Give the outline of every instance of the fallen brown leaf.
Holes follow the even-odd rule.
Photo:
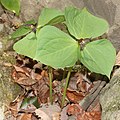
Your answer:
[[[41,80],[42,79],[42,75],[34,72],[34,70],[32,70],[30,76],[31,74],[31,78],[37,80]]]
[[[36,115],[44,120],[60,120],[60,110],[61,110],[59,106],[57,105],[49,105],[45,106],[45,105],[40,108],[35,110]]]
[[[21,85],[29,86],[35,84],[37,81],[35,79],[31,79],[27,77],[21,77],[15,82]]]
[[[63,108],[61,112],[61,115],[60,120],[68,120],[68,117],[67,112],[68,106],[67,106]]]
[[[73,115],[77,116],[78,114],[83,113],[83,111],[81,107],[77,104],[71,104],[70,106],[69,104],[67,111],[68,115]]]
[[[68,89],[66,95],[69,100],[70,101],[76,103],[77,103],[84,98],[85,95],[81,92],[79,92]]]
[[[32,88],[36,94],[36,95],[38,98],[39,103],[41,104],[42,103],[46,103],[48,101],[49,95],[49,89],[48,76],[47,72],[43,70],[41,73],[42,78],[39,80],[38,81],[35,85],[32,86]]]
[[[23,114],[22,118],[20,119],[23,120],[31,120],[32,116],[32,114]]]
[[[87,112],[82,109],[78,104],[71,104],[73,105],[69,105],[67,112],[69,115],[73,115],[77,117],[77,119],[75,120],[101,120],[101,112],[95,111]]]
[[[85,112],[81,114],[77,115],[77,120],[101,120],[101,113],[100,112],[96,112],[92,111],[94,112]]]
[[[51,120],[51,118],[43,111],[39,109],[36,109],[35,111],[36,115],[40,118],[39,120],[41,120],[41,119],[44,120]]]
[[[19,66],[13,65],[14,68],[15,68],[16,72],[21,72],[21,73],[24,73],[25,75],[29,77],[30,75],[29,75],[30,74],[30,71],[28,71],[28,69],[26,67],[18,67]],[[30,70],[30,69],[29,69]]]

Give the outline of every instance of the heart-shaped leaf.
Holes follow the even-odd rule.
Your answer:
[[[34,58],[35,57],[37,42],[36,37],[34,32],[32,32],[25,37],[14,44],[13,48],[17,53],[27,56],[31,58]]]
[[[64,17],[63,13],[59,10],[51,8],[44,8],[41,13],[38,20],[38,28],[43,26],[47,24],[54,24],[59,23],[64,21]]]
[[[20,7],[20,0],[1,0],[1,4],[7,9],[17,14],[18,15],[19,15]]]
[[[105,75],[109,78],[110,78],[110,74],[114,64],[115,64],[115,61],[116,53],[115,49],[111,43],[111,42],[105,39],[101,39],[103,40],[99,40],[92,42],[88,43],[83,50],[83,52],[82,50],[79,58],[82,63],[91,71],[97,73],[99,73]]]
[[[29,26],[22,26],[20,27],[14,32],[10,35],[10,39],[14,39],[18,37],[24,36],[25,35],[32,31],[31,27]]]
[[[77,39],[86,38],[94,38],[99,36],[106,32],[108,30],[109,26],[107,22],[106,20],[105,22],[105,20],[92,15],[92,14],[88,12],[86,8],[85,8],[82,10],[81,11],[76,8],[70,7],[71,8],[66,8],[65,12],[65,16],[66,24],[71,35],[75,36]]]
[[[62,68],[69,67],[73,66],[76,62],[78,58],[77,56],[77,52],[79,47],[77,41],[76,41],[71,37],[57,28],[52,26],[46,25],[48,26],[43,27],[39,32],[37,36],[37,42],[38,40],[36,54],[35,59],[39,61],[44,64],[48,65],[54,68]]]

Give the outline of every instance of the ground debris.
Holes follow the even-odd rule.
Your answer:
[[[23,92],[10,104],[8,111],[10,111],[12,116],[11,118],[15,118],[15,120],[69,120],[96,120],[100,120],[101,111],[99,103],[99,100],[93,101],[94,104],[88,102],[90,104],[89,105],[86,110],[84,110],[84,106],[80,106],[80,102],[84,100],[86,96],[90,95],[91,96],[92,96],[91,92],[95,93],[96,90],[97,92],[97,88],[95,84],[90,79],[86,78],[86,75],[85,75],[80,72],[73,72],[71,75],[69,84],[66,95],[66,99],[64,108],[61,109],[61,103],[63,92],[64,86],[66,79],[66,75],[65,73],[64,75],[63,70],[54,70],[53,68],[53,85],[52,83],[53,91],[53,98],[54,104],[50,106],[49,95],[49,78],[48,73],[47,66],[43,65],[23,56],[18,56],[17,58],[16,56],[17,62],[13,67],[12,76],[14,80],[14,82],[18,84],[23,88]],[[97,84],[101,83],[100,81],[96,81]],[[100,93],[96,93],[96,99],[98,94]],[[85,104],[86,103],[87,101],[83,103]]]

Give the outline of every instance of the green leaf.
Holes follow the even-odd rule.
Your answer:
[[[14,44],[13,48],[17,53],[27,56],[31,58],[34,58],[35,57],[37,42],[36,37],[34,32],[32,32],[25,37]]]
[[[10,39],[14,39],[25,35],[32,31],[32,28],[29,26],[24,26],[24,25],[20,27],[14,32],[10,35]]]
[[[72,35],[78,39],[90,38],[94,38],[99,36],[106,32],[108,30],[109,26],[107,22],[108,21],[103,20],[105,19],[99,18],[97,17],[92,15],[92,14],[88,12],[86,8],[85,8],[82,10],[81,11],[76,8],[70,7],[71,8],[66,8],[65,12],[65,16],[66,24],[71,35]]]
[[[1,0],[1,4],[7,9],[17,14],[18,15],[19,15],[20,7],[20,0]]]
[[[26,25],[35,25],[36,23],[37,22],[33,19],[28,21],[27,21],[23,24]]]
[[[82,52],[81,50],[81,54],[79,58],[82,63],[91,71],[97,73],[99,73],[105,75],[109,78],[110,78],[110,74],[112,70],[114,63],[115,63],[116,53],[115,49],[111,43],[111,42],[105,39],[101,39],[103,40],[99,40],[92,42],[88,43],[83,50]]]
[[[37,44],[38,46],[37,47],[35,59],[43,63],[44,64],[48,65],[54,68],[62,68],[69,67],[73,66],[76,62],[78,58],[77,56],[77,52],[79,47],[78,48],[78,43],[71,37],[57,28],[52,26],[46,25],[48,26],[43,27],[39,32],[37,36],[38,44]]]
[[[20,107],[21,109],[25,109],[29,106],[28,105],[32,104],[37,108],[41,107],[40,106],[38,102],[38,101],[37,97],[28,97],[30,98],[25,98],[22,103]]]
[[[51,8],[44,8],[41,13],[38,20],[38,28],[43,26],[47,24],[53,24],[51,25],[59,23],[64,21],[64,17],[63,13],[59,10]]]

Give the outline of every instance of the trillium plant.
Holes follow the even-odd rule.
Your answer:
[[[81,10],[78,9],[73,7],[68,7],[66,8],[65,8],[64,12],[54,9],[48,8],[44,8],[41,13],[38,20],[36,30],[34,30],[28,26],[23,26],[19,28],[16,32],[11,35],[11,38],[15,38],[26,34],[28,34],[20,40],[14,44],[14,50],[18,53],[27,56],[44,64],[48,66],[49,66],[50,91],[50,100],[52,104],[52,68],[57,69],[61,69],[68,68],[68,73],[64,90],[62,101],[62,106],[63,108],[66,94],[66,92],[72,68],[74,67],[77,61],[78,61],[83,64],[86,68],[92,72],[98,73],[104,75],[106,75],[109,79],[115,60],[116,53],[115,49],[109,40],[105,39],[98,39],[96,40],[94,39],[102,35],[108,31],[109,27],[109,26],[106,20],[97,17],[88,12],[88,11],[85,7]],[[65,32],[60,30],[59,28],[55,27],[55,24],[60,24],[58,23],[62,23],[66,26],[66,30]],[[83,43],[87,43],[83,47],[82,43]],[[87,42],[85,41],[89,39],[91,41]]]

